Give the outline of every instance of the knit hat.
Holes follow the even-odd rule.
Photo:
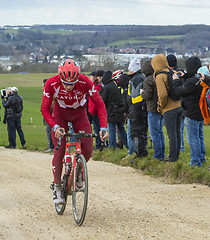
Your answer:
[[[131,72],[136,72],[141,69],[140,63],[138,59],[137,58],[133,58],[135,59],[132,59],[128,67],[128,70]]]
[[[197,73],[202,73],[206,75],[210,76],[209,70],[207,66],[202,66],[204,67],[200,67],[197,71]]]
[[[127,74],[122,74],[119,78],[119,84],[118,85],[124,89],[128,88],[129,80],[129,78]]]
[[[191,77],[192,77],[196,74],[198,69],[202,66],[201,63],[200,59],[198,57],[194,56],[189,58],[185,61],[185,64],[188,76]]]
[[[175,55],[171,54],[166,57],[169,65],[171,67],[176,67],[177,65],[177,59]]]
[[[87,75],[90,76],[94,76],[95,77],[97,73],[97,71],[94,71],[89,74]]]
[[[98,70],[98,73],[97,71],[96,76],[98,76],[102,77],[104,73],[104,71],[102,70]]]
[[[12,86],[11,91],[16,92],[18,92],[18,88],[17,87],[13,87]]]

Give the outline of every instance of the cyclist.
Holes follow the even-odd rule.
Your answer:
[[[92,82],[88,77],[82,74],[78,63],[70,59],[68,59],[58,66],[58,75],[52,77],[47,80],[43,92],[42,106],[41,110],[44,118],[51,127],[52,131],[52,139],[55,147],[57,145],[57,141],[60,136],[65,134],[68,130],[68,122],[71,122],[75,132],[84,131],[87,133],[93,133],[86,113],[86,97],[91,98],[97,109],[99,116],[100,124],[101,128],[99,133],[103,142],[108,137],[107,128],[107,117],[105,105],[98,92],[96,91]],[[60,148],[54,151],[54,156],[52,162],[52,167],[54,178],[54,185],[55,183],[53,198],[54,202],[58,204],[64,202],[61,189],[61,177],[63,164],[62,162],[65,152],[65,146],[66,142],[64,137]],[[90,158],[93,150],[93,142],[92,138],[82,138],[81,141],[82,152],[87,162]],[[54,98],[53,114],[50,110]],[[102,131],[105,129],[106,133],[102,138]]]

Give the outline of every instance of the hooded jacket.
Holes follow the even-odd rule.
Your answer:
[[[102,79],[102,84],[103,82],[104,86],[101,93],[101,96],[104,102],[106,107],[107,113],[108,122],[122,122],[124,119],[124,114],[121,112],[117,112],[114,110],[120,106],[123,106],[123,102],[121,94],[121,90],[120,90],[112,79],[112,72],[110,71],[106,71],[108,72],[105,72]]]
[[[168,62],[165,56],[161,54],[157,54],[152,60],[151,63],[152,67],[154,70],[156,86],[157,86],[158,100],[158,108],[157,110],[162,114],[163,114],[168,111],[175,109],[181,106],[180,101],[181,100],[176,101],[172,100],[168,95],[169,88],[168,85],[167,75],[163,73],[159,74],[158,75],[159,72],[164,71],[169,72],[169,67]]]
[[[201,62],[199,58],[195,57],[190,57],[190,58],[186,60],[185,64],[186,66],[187,76],[188,76],[185,82],[181,81],[180,79],[174,80],[174,85],[175,91],[178,96],[182,97],[182,107],[184,108],[185,112],[185,116],[191,119],[198,121],[202,121],[203,117],[200,108],[199,103],[202,90],[202,86],[199,84],[195,84],[199,81],[198,80],[194,75],[198,72],[197,71],[201,66]]]
[[[157,108],[157,104],[158,98],[157,93],[157,89],[154,77],[153,75],[154,71],[151,65],[151,60],[147,60],[143,65],[142,68],[142,72],[146,75],[146,79],[144,81],[143,86],[143,90],[142,97],[146,100],[147,110],[149,112],[158,113]]]

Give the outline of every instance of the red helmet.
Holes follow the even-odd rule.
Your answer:
[[[114,80],[118,83],[120,82],[118,80],[121,75],[124,74],[124,70],[116,70],[112,75],[112,80]]]
[[[78,81],[79,75],[81,71],[79,66],[77,62],[76,62],[71,59],[67,59],[65,62],[61,63],[58,67],[58,73],[60,77],[61,81],[68,85],[74,84]]]

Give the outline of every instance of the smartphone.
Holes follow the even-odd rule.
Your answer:
[[[201,74],[198,73],[194,75],[196,76],[194,77],[198,78],[202,77]]]
[[[177,73],[178,78],[182,77],[181,76],[181,73]]]

